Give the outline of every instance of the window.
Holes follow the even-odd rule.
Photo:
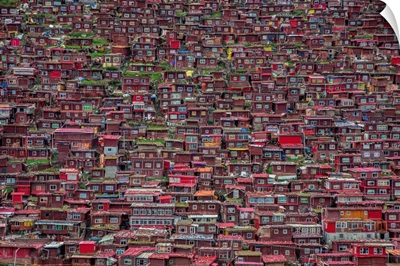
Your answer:
[[[41,197],[40,200],[40,202],[47,202],[48,200],[48,198],[46,197]]]
[[[369,249],[367,248],[360,248],[360,254],[365,254],[363,255],[368,254],[369,254]]]
[[[383,254],[383,249],[381,248],[374,248],[374,254]]]
[[[197,141],[197,137],[188,137],[190,136],[186,137],[186,142],[189,143],[196,143]]]
[[[300,201],[302,203],[308,203],[308,198],[301,198]]]
[[[96,218],[95,221],[96,225],[97,224],[103,223],[103,218]]]
[[[119,222],[119,218],[117,217],[111,217],[110,219],[110,223],[118,223]]]
[[[278,203],[287,203],[287,198],[284,196],[278,196]]]
[[[336,221],[336,228],[347,228],[347,222],[342,222],[338,221],[337,223]]]
[[[350,162],[350,158],[342,158],[342,163],[349,163]]]

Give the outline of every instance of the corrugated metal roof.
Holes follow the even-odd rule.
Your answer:
[[[152,252],[144,252],[142,253],[138,256],[136,257],[139,259],[147,259],[154,253]]]

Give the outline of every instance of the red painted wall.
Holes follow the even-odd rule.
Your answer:
[[[15,203],[21,203],[22,201],[22,194],[17,193],[15,194],[11,193],[12,197],[12,202]]]
[[[1,248],[0,249],[0,258],[3,259],[7,259],[14,258],[15,252],[17,248],[11,247],[3,247]],[[17,253],[16,256],[18,258],[26,258],[30,257],[30,249],[28,248],[20,248]]]
[[[50,73],[50,77],[53,78],[57,78],[57,79],[61,78],[61,72],[59,71],[53,71]]]
[[[395,56],[393,57],[392,58],[391,64],[394,65],[400,64],[400,57]]]
[[[330,233],[334,233],[335,231],[335,222],[324,222],[324,226],[323,224],[325,232]]]
[[[193,184],[198,182],[196,182],[196,178],[195,176],[179,175],[169,175],[170,184],[171,183],[178,183]]]
[[[81,254],[94,253],[96,250],[96,242],[94,241],[84,241],[79,243],[79,249]]]
[[[302,137],[300,136],[283,135],[282,135],[280,136],[279,137],[279,144],[302,144]]]
[[[376,220],[378,219],[379,221],[382,217],[382,211],[380,210],[368,210],[368,219]]]
[[[30,194],[30,186],[28,185],[17,185],[17,192],[21,192],[24,193],[25,196],[29,196]]]
[[[258,230],[260,226],[260,222],[259,218],[255,218],[254,221],[254,227]]]
[[[14,47],[19,47],[20,45],[20,40],[18,39],[12,39],[10,43],[11,46]]]

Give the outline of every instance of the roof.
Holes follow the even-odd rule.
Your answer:
[[[140,255],[136,256],[137,259],[147,259],[155,252],[142,252]]]
[[[353,253],[349,252],[334,252],[330,253],[320,253],[315,255],[318,257],[345,257],[349,256],[352,257],[353,255]]]
[[[241,250],[239,251],[235,251],[235,255],[238,256],[260,256],[263,254],[259,251],[255,251],[245,250]]]
[[[195,260],[192,265],[195,266],[208,266],[212,263],[216,261],[218,257],[216,256],[198,256]]]
[[[367,172],[382,172],[382,169],[370,167],[365,167],[367,168],[358,167],[360,168],[352,168],[347,170],[350,172],[360,173]]]
[[[154,250],[153,248],[145,247],[138,248],[134,247],[132,247],[128,249],[122,254],[121,253],[121,257],[135,257],[139,255],[140,253],[148,251]]]
[[[315,233],[313,234],[293,234],[293,238],[320,238],[324,237],[320,234]]]
[[[48,220],[38,220],[34,223],[37,225],[58,225],[73,226],[80,223],[81,222],[71,221],[66,221]]]
[[[210,196],[214,197],[214,195],[215,191],[213,190],[198,190],[194,195],[195,197],[199,197]]]
[[[287,260],[284,255],[280,254],[281,255],[266,255],[262,256],[262,259],[264,263],[275,263],[279,262],[286,263],[287,261]]]
[[[221,235],[220,233],[217,237],[217,240],[222,240],[220,241],[227,240],[243,240],[243,237],[239,235]]]
[[[0,241],[0,247],[5,247],[22,248],[27,248],[40,249],[44,247],[45,245],[46,244],[34,243],[30,243],[18,242],[14,242]]]
[[[95,245],[96,243],[96,241],[82,241],[78,243],[81,245]]]
[[[47,244],[43,247],[46,248],[59,248],[64,245],[64,242],[52,242]]]
[[[40,214],[40,210],[27,209],[25,210],[17,210],[15,213],[15,215],[25,215]]]
[[[121,137],[122,136],[116,135],[103,135],[103,139],[106,140],[119,140]]]
[[[92,128],[59,128],[55,130],[54,133],[74,133],[85,134],[89,133],[92,134],[94,133],[94,129]]]
[[[152,259],[159,259],[164,260],[169,259],[170,255],[169,253],[163,254],[165,253],[153,253],[147,258]]]
[[[386,254],[389,254],[393,256],[400,257],[400,250],[395,249],[393,250],[386,250]]]
[[[235,225],[235,223],[218,223],[216,224],[219,228],[223,228],[234,227]]]
[[[340,265],[344,265],[349,266],[356,265],[356,263],[349,261],[330,261],[325,263],[327,264],[325,265],[329,266]]]
[[[247,207],[239,207],[239,211],[244,212],[255,212],[255,209],[250,207],[245,208]]]
[[[248,262],[240,261],[236,261],[235,259],[235,265],[243,265],[252,266],[256,266],[261,265],[259,266],[264,266],[264,263],[262,262],[254,262],[250,261],[252,262],[246,261]]]

